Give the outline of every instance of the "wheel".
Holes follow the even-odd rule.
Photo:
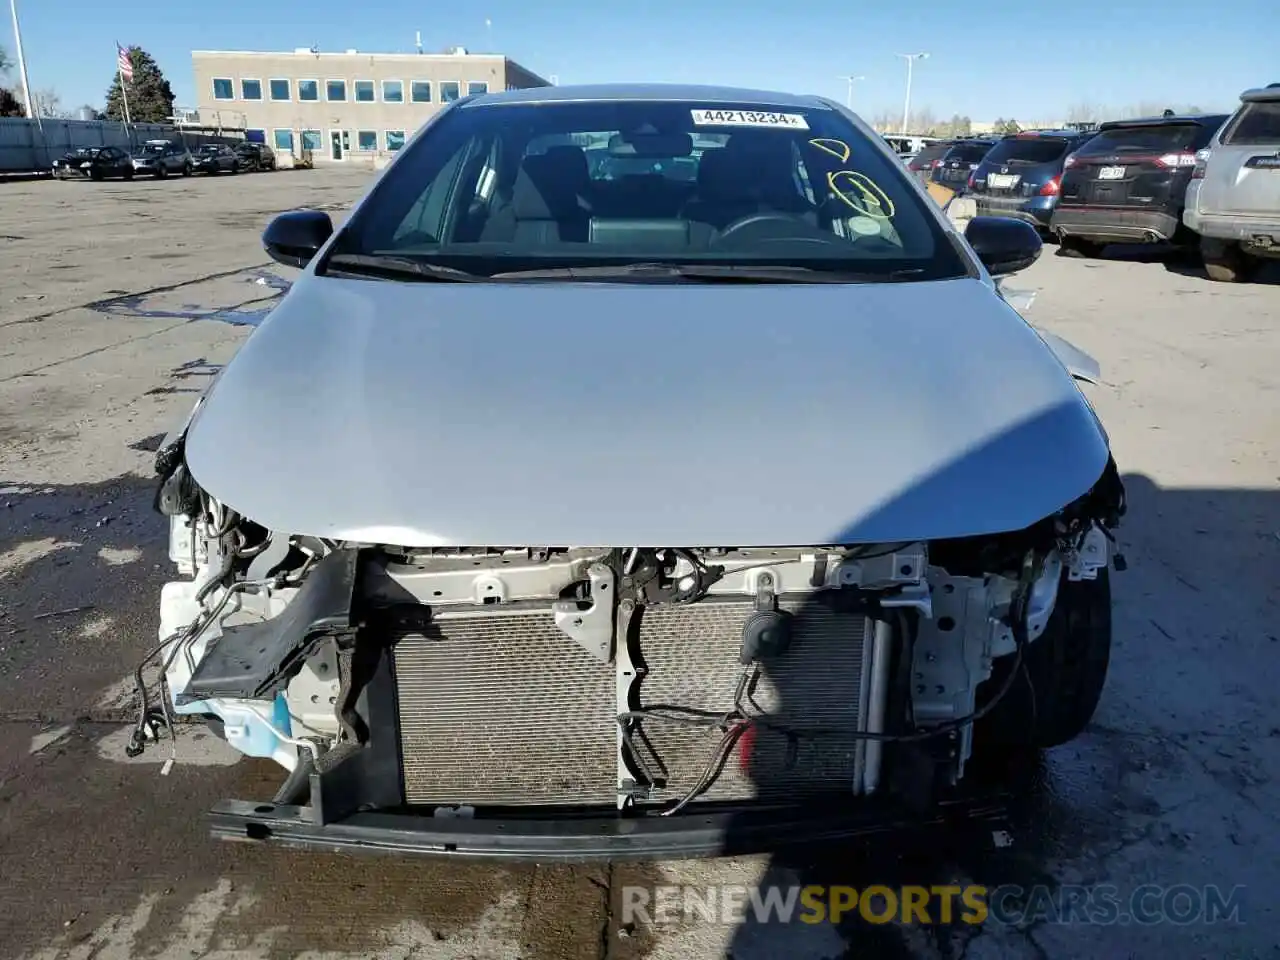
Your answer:
[[[132,181],[135,172],[131,169],[126,169],[123,173],[123,179],[127,181]]]
[[[1238,282],[1246,280],[1256,267],[1256,262],[1242,251],[1238,243],[1229,242],[1213,238],[1202,237],[1200,243],[1200,251],[1209,280],[1221,282]]]
[[[1060,238],[1058,255],[1073,258],[1095,258],[1101,256],[1106,244],[1080,237],[1067,235]]]
[[[162,163],[157,163],[155,174],[155,179],[164,179],[167,175],[167,170]]]
[[[103,173],[98,169],[95,168],[90,170],[90,176],[91,180],[95,181],[99,181],[103,180]]]
[[[1069,742],[1081,734],[1092,719],[1102,693],[1108,669],[1112,635],[1111,598],[1109,571],[1103,568],[1095,580],[1069,581],[1064,570],[1055,607],[1042,635],[1028,645],[1023,658],[1024,676],[1018,677],[998,705],[975,726],[975,749],[1007,748],[1049,748]],[[1006,655],[995,662],[991,677],[979,688],[979,703],[983,703],[1002,688],[1016,657]]]
[[[191,163],[185,163],[183,167],[182,174],[184,177],[188,177],[192,175],[193,171]]]
[[[230,173],[234,175],[239,173],[239,163],[233,163],[230,169]]]

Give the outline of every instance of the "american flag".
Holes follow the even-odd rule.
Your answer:
[[[118,68],[124,80],[132,82],[133,77],[133,66],[127,50],[117,43],[118,57]]]

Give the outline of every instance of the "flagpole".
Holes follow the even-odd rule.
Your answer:
[[[11,15],[21,83],[25,102],[25,111],[27,119],[40,119],[39,112],[32,97],[29,82],[19,23],[16,0],[10,0]]]
[[[127,128],[131,123],[125,80],[121,63],[121,59],[123,48],[117,43],[117,59],[118,75],[120,80],[125,124]],[[123,55],[127,56],[128,52],[124,50]]]

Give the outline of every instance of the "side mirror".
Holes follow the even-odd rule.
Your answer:
[[[322,211],[304,210],[285,213],[273,219],[264,232],[262,240],[266,251],[272,259],[284,265],[301,268],[306,266],[333,233],[333,226],[330,216]]]
[[[965,237],[981,261],[993,277],[1012,274],[1027,268],[1037,260],[1042,250],[1042,242],[1038,233],[1030,224],[1012,218],[979,216],[970,220],[965,230]]]

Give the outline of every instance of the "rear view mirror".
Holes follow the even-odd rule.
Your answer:
[[[1027,268],[1037,260],[1042,250],[1042,242],[1038,233],[1031,225],[1013,218],[978,216],[969,221],[964,236],[992,277],[1009,275]]]
[[[263,235],[263,243],[266,251],[272,259],[284,265],[302,268],[306,266],[334,232],[330,216],[326,212],[311,210],[301,210],[281,214],[271,221]]]
[[[669,134],[653,133],[614,134],[610,139],[608,149],[611,156],[620,157],[635,157],[655,159],[665,159],[690,156],[693,148],[691,135],[684,133]]]

